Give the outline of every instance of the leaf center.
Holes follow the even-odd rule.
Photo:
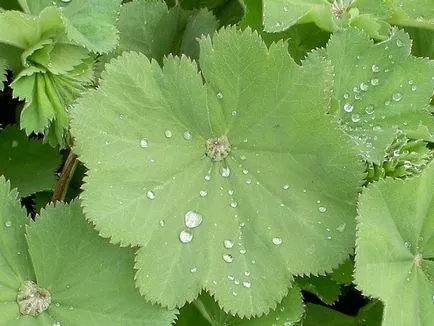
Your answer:
[[[227,136],[223,135],[223,136],[208,139],[206,142],[206,154],[211,160],[216,161],[220,161],[227,157],[227,156],[231,150],[231,147],[229,142]]]
[[[45,289],[40,287],[32,281],[24,281],[18,291],[17,302],[19,306],[19,310],[22,315],[38,316],[42,312],[46,310],[49,306],[51,302],[51,296],[49,292]]]

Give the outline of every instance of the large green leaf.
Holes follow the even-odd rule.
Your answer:
[[[432,0],[420,0],[416,1],[412,0],[394,0],[389,2],[391,5],[393,11],[393,15],[390,20],[391,23],[395,24],[427,28],[434,29],[434,8]]]
[[[384,326],[416,325],[425,326],[431,325],[434,318],[434,285],[432,277],[434,273],[434,202],[433,198],[434,170],[434,164],[430,164],[421,175],[404,181],[388,180],[376,182],[368,187],[360,197],[356,257],[355,280],[359,287],[365,294],[379,298],[384,302],[385,306],[383,321]]]
[[[147,56],[162,62],[164,56],[170,54],[186,54],[193,58],[197,59],[199,55],[199,45],[196,39],[203,34],[207,35],[213,33],[217,26],[217,22],[214,16],[209,12],[205,10],[197,11],[186,11],[176,7],[169,10],[164,2],[160,1],[145,1],[134,1],[124,5],[121,10],[119,22],[120,42],[118,52],[127,51],[137,51],[141,52]]]
[[[56,179],[56,170],[59,168],[61,159],[58,151],[38,140],[29,140],[25,133],[19,130],[15,127],[9,127],[0,132],[0,153],[3,153],[0,157],[0,173],[6,176],[10,181],[13,187],[17,187],[21,196],[25,197],[33,193],[44,190],[54,190]]]
[[[355,142],[364,158],[375,163],[380,163],[385,155],[387,146],[391,144],[398,133],[418,130],[421,125],[427,126],[432,134],[434,130],[434,120],[428,110],[430,101],[434,88],[434,62],[426,59],[416,58],[409,55],[411,42],[407,34],[401,31],[395,31],[388,40],[375,44],[362,32],[354,29],[341,32],[336,32],[332,37],[326,49],[327,58],[331,60],[334,67],[335,77],[333,97],[333,108],[336,119],[343,125],[345,131]],[[341,55],[344,48],[346,55]]]
[[[280,325],[289,326],[301,319],[304,309],[299,287],[294,287],[289,290],[288,295],[277,305],[276,309],[261,317],[246,319],[242,319],[230,315],[221,310],[217,303],[207,294],[202,294],[192,303],[183,307],[180,311],[180,315],[175,325],[178,326],[189,326],[193,325],[210,326],[253,326]]]
[[[25,211],[20,207],[16,191],[9,192],[9,184],[0,176],[0,218],[1,222],[0,235],[1,246],[0,265],[0,290],[2,324],[7,325],[159,325],[170,325],[174,318],[174,313],[145,302],[134,287],[132,267],[133,261],[133,250],[114,246],[98,236],[89,224],[85,221],[78,201],[68,205],[60,204],[56,207],[49,207],[41,213],[36,222],[24,227],[27,222]],[[36,317],[26,315],[17,303],[17,290],[27,281],[34,281],[45,290],[39,289],[39,293],[49,292],[50,300],[46,300],[48,306]],[[28,298],[29,302],[40,298],[37,294],[32,298]]]
[[[222,30],[214,36],[213,44],[208,37],[200,42],[202,75],[198,74],[197,65],[186,58],[166,58],[163,68],[141,54],[126,53],[106,66],[99,89],[85,94],[73,109],[72,131],[76,140],[75,151],[88,168],[82,196],[86,215],[94,223],[102,236],[111,238],[114,243],[140,245],[136,260],[136,283],[145,297],[170,307],[179,306],[194,299],[203,287],[213,294],[224,309],[242,316],[260,315],[273,307],[286,294],[293,274],[321,273],[330,270],[344,260],[350,251],[354,240],[355,201],[363,170],[352,147],[324,113],[328,108],[331,82],[330,67],[318,57],[312,57],[301,66],[296,65],[287,53],[287,45],[280,43],[267,48],[256,34],[248,30],[242,33],[232,28]],[[228,151],[227,139],[232,149],[227,157],[221,160]]]

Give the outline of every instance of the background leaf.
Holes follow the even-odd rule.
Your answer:
[[[385,304],[383,325],[430,325],[434,317],[434,312],[432,308],[434,295],[434,285],[432,278],[434,271],[434,244],[433,229],[434,221],[433,202],[434,164],[430,164],[419,176],[405,181],[398,181],[388,180],[375,183],[368,187],[360,197],[356,257],[355,280],[360,289],[368,295],[380,298]]]
[[[10,181],[13,187],[17,187],[21,196],[25,197],[33,193],[44,190],[54,190],[56,181],[56,170],[60,167],[61,159],[59,152],[55,149],[47,145],[42,144],[41,141],[34,139],[29,140],[27,136],[16,127],[9,127],[0,132],[0,151],[2,154],[0,157],[0,173],[6,176]]]

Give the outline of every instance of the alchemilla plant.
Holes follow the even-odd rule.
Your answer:
[[[0,325],[247,325],[344,325],[427,326],[434,324],[434,123],[432,102],[434,91],[434,8],[430,0],[241,1],[83,0],[33,1],[0,1],[1,130],[0,135]]]

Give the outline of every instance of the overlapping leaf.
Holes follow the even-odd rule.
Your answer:
[[[434,120],[428,110],[430,99],[434,91],[434,62],[426,59],[416,58],[409,55],[411,43],[407,34],[401,31],[395,31],[388,40],[374,45],[363,32],[352,29],[345,32],[336,32],[332,37],[326,49],[326,54],[334,66],[335,78],[333,97],[336,117],[343,126],[346,132],[356,143],[365,159],[378,164],[382,161],[386,153],[386,149],[392,142],[398,133],[409,133],[420,130],[429,131],[419,136],[426,140],[432,140],[434,128]],[[341,54],[344,48],[345,55]]]
[[[78,201],[68,205],[60,204],[56,207],[49,207],[42,212],[36,223],[29,223],[24,209],[20,207],[16,191],[9,192],[9,184],[0,176],[0,240],[1,244],[0,269],[0,314],[4,325],[91,325],[169,325],[174,317],[174,313],[146,303],[134,287],[132,270],[133,254],[132,249],[121,249],[100,238],[85,221]],[[24,282],[29,280],[37,282],[39,286],[48,290],[51,296],[51,302],[46,310],[36,317],[21,315],[17,301],[17,290]]]
[[[56,182],[56,171],[59,167],[60,163],[60,156],[57,150],[36,140],[29,140],[24,133],[13,127],[9,127],[0,132],[0,170],[0,174],[5,175],[10,181],[13,187],[17,187],[20,193],[23,197],[27,196],[35,192],[45,190],[53,190]]]
[[[381,299],[385,305],[383,320],[383,326],[417,325],[426,326],[431,325],[434,318],[434,283],[432,278],[434,274],[434,209],[433,202],[434,164],[430,164],[420,176],[404,181],[385,180],[375,183],[368,187],[361,196],[359,204],[359,214],[356,257],[355,280],[361,290],[366,294]]]
[[[356,153],[324,113],[328,108],[331,82],[330,67],[317,56],[306,61],[303,67],[296,65],[289,56],[285,44],[275,44],[268,50],[258,36],[249,30],[242,33],[229,28],[215,35],[213,44],[209,38],[200,41],[202,75],[198,74],[196,64],[184,58],[167,58],[162,67],[138,53],[126,53],[109,64],[103,74],[100,88],[82,97],[73,111],[72,131],[76,140],[76,151],[89,169],[82,196],[86,214],[102,235],[124,245],[142,245],[136,256],[136,283],[147,299],[172,307],[180,306],[196,297],[204,286],[225,310],[244,316],[260,315],[272,308],[286,294],[293,274],[322,273],[341,263],[351,250],[354,230],[355,198],[362,175]],[[206,140],[227,136],[233,150],[222,161],[212,161],[206,153]]]
[[[206,10],[196,11],[186,11],[176,7],[169,10],[164,2],[160,1],[133,1],[122,6],[119,22],[120,40],[118,52],[127,51],[138,51],[143,53],[150,58],[154,58],[161,63],[164,55],[173,54],[185,54],[193,58],[197,59],[199,54],[199,45],[196,39],[203,34],[207,35],[213,33],[217,26],[217,22],[214,16]]]

